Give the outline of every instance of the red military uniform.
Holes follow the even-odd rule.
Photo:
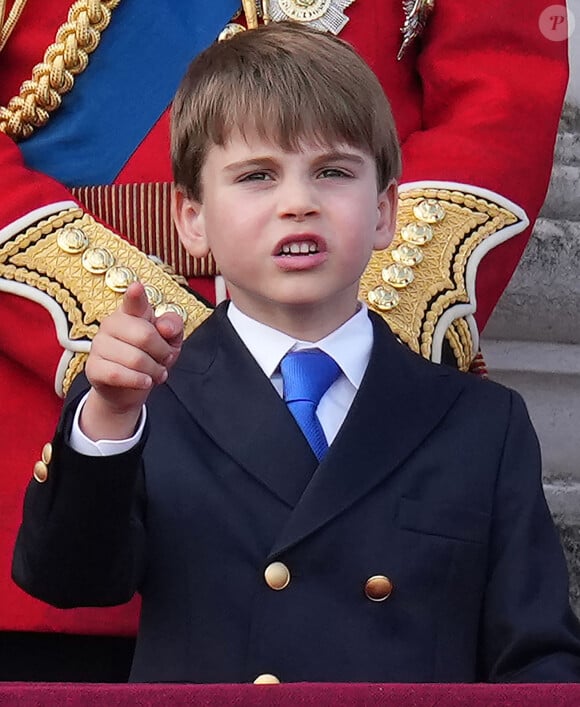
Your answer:
[[[353,44],[376,72],[391,102],[403,149],[403,184],[430,181],[471,185],[522,206],[532,223],[541,207],[549,179],[555,136],[567,80],[566,45],[545,39],[537,25],[544,0],[474,0],[464,3],[453,0],[438,0],[421,36],[411,43],[401,61],[397,60],[404,17],[402,0],[356,0],[343,11],[349,19],[340,36]],[[44,442],[51,437],[61,405],[53,384],[62,352],[50,314],[36,302],[27,299],[15,278],[0,271],[0,380],[3,420],[0,430],[3,469],[18,470],[16,477],[3,474],[0,496],[0,630],[131,635],[136,627],[136,604],[113,609],[58,611],[27,596],[10,581],[10,563],[25,487]],[[27,167],[20,149],[27,139],[15,141],[0,131],[0,242],[45,217],[68,207],[75,201],[68,188],[54,179]],[[71,0],[30,0],[0,56],[0,106],[8,106],[67,18]],[[113,177],[116,184],[137,185],[171,181],[168,153],[168,115],[166,110]],[[490,251],[477,273],[475,319],[481,329],[512,274],[527,241],[529,230]],[[124,22],[131,33],[131,12],[140,13],[136,0],[124,0],[112,13],[111,28]],[[116,67],[99,56],[108,48],[104,44],[89,55],[89,66],[99,58],[99,72],[116,72]],[[160,6],[157,31],[179,21],[179,14]],[[94,120],[117,109],[114,101],[94,107]],[[51,113],[46,126],[34,129],[40,135],[67,105],[68,94],[62,95],[62,106]],[[147,77],[153,62],[139,64],[140,76]],[[69,95],[86,79],[80,72]],[[84,184],[81,164],[75,186]],[[103,28],[103,38],[113,29]]]

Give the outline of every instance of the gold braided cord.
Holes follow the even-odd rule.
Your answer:
[[[66,22],[57,30],[55,42],[48,47],[44,55],[43,62],[36,65],[32,71],[32,78],[23,82],[18,96],[13,97],[6,107],[0,107],[0,130],[15,140],[25,139],[48,121],[50,114],[60,106],[63,95],[70,91],[74,83],[74,76],[83,72],[88,66],[88,55],[96,49],[100,41],[101,34],[109,25],[112,12],[122,0],[78,0],[70,8]]]
[[[4,22],[7,0],[0,0],[0,52],[1,52],[18,21],[22,13],[27,2],[27,0],[16,0],[7,18],[6,22]]]
[[[80,374],[84,369],[88,357],[88,353],[77,352],[73,356],[68,365],[63,378],[62,385],[63,394],[66,395],[68,392],[72,383],[78,374]]]
[[[471,334],[468,323],[464,318],[453,320],[446,332],[445,337],[449,344],[455,358],[457,367],[461,371],[468,371],[475,356]]]

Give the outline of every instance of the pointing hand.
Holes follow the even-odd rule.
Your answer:
[[[81,416],[81,425],[83,432],[93,439],[123,439],[132,435],[142,408],[154,386],[165,382],[169,371],[179,356],[183,339],[183,321],[176,313],[166,313],[157,319],[147,299],[143,284],[134,283],[128,288],[118,309],[104,320],[92,344],[86,367],[86,374],[92,389]]]

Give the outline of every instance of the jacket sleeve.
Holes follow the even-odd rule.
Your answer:
[[[67,613],[57,612],[23,594],[10,580],[10,562],[21,514],[22,498],[34,464],[47,440],[52,437],[62,403],[59,397],[82,367],[98,322],[118,305],[117,296],[107,287],[103,276],[92,275],[82,267],[80,253],[70,254],[58,246],[58,238],[67,230],[78,228],[89,234],[92,245],[110,248],[118,264],[130,266],[139,278],[155,287],[167,306],[178,305],[186,310],[198,300],[159,267],[73,202],[64,187],[45,176],[26,169],[17,145],[0,133],[0,159],[6,169],[0,169],[0,186],[9,197],[0,200],[0,395],[6,409],[5,419],[0,431],[3,476],[0,497],[0,573],[5,588],[3,609],[0,613],[0,627],[12,630],[53,630],[80,633],[133,633],[136,625],[135,608],[102,612],[88,611]],[[195,314],[190,310],[187,326],[195,321]]]
[[[567,567],[556,529],[547,506],[542,489],[539,446],[523,401],[517,393],[512,393],[512,407],[495,494],[488,573],[488,582],[481,619],[480,662],[482,672],[479,680],[491,682],[576,682],[580,680],[580,626],[569,604]]]
[[[13,561],[13,580],[28,593],[58,608],[86,606],[111,606],[129,601],[140,585],[145,565],[145,537],[144,522],[145,500],[141,456],[146,434],[137,446],[126,453],[109,457],[89,457],[74,452],[66,443],[80,396],[76,395],[66,407],[53,442],[46,480],[39,482],[37,474],[30,482],[25,499],[23,519],[16,543]]]
[[[0,610],[0,630],[37,630],[90,634],[94,633],[131,634],[135,632],[137,607],[100,611],[86,610],[60,612],[25,595],[10,579],[11,558],[21,514],[23,496],[33,468],[43,446],[53,435],[62,405],[59,395],[80,367],[71,365],[80,360],[88,345],[85,332],[71,332],[70,310],[73,303],[84,304],[75,294],[71,297],[39,268],[31,269],[28,262],[16,264],[11,251],[16,240],[24,245],[31,229],[49,239],[54,239],[59,228],[74,221],[76,225],[90,222],[91,236],[106,238],[113,231],[130,235],[124,227],[115,227],[115,222],[89,205],[82,207],[69,188],[44,173],[32,170],[23,157],[25,142],[18,143],[3,132],[5,120],[10,120],[8,107],[19,103],[38,65],[42,63],[47,49],[52,47],[69,12],[87,12],[69,0],[53,0],[49,3],[30,0],[0,54],[0,319],[0,397],[5,413],[0,432],[2,487],[0,494],[0,579],[3,601]],[[153,149],[146,150],[140,163],[147,182],[167,181],[168,167],[154,152],[163,140],[156,138]],[[62,96],[63,104],[49,118],[48,128],[67,108],[67,99],[74,96],[75,87],[71,94]],[[91,12],[100,12],[98,5],[114,6],[114,0],[89,4]],[[136,182],[141,173],[138,165],[124,181]],[[94,286],[85,287],[86,302],[94,298]],[[91,35],[84,33],[81,40],[91,43]],[[102,54],[100,45],[90,62]],[[87,78],[83,75],[75,78],[77,84]],[[72,29],[70,25],[62,31],[68,36]],[[85,185],[84,177],[79,176],[79,183]],[[93,213],[102,220],[90,219]],[[68,265],[63,262],[63,271],[68,271]],[[59,144],[54,147],[58,158]],[[98,31],[106,37],[101,25]],[[157,132],[165,132],[161,124]]]

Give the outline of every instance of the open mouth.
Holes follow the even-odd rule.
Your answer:
[[[319,252],[319,245],[313,241],[301,241],[299,242],[290,242],[282,245],[277,255],[282,256],[301,256],[315,254]]]

